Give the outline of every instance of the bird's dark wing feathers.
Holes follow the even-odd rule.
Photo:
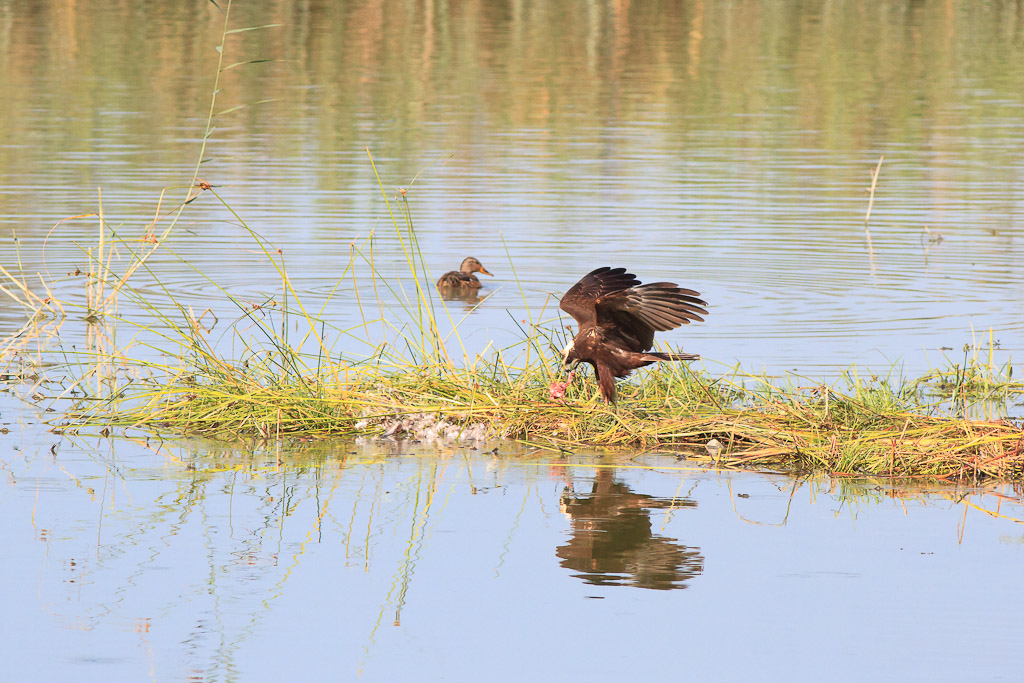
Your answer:
[[[472,274],[464,273],[460,271],[449,271],[444,274],[438,279],[437,284],[438,287],[450,287],[457,286],[477,280]]]
[[[560,308],[574,317],[581,327],[596,323],[595,303],[601,298],[613,293],[623,291],[640,284],[634,275],[626,272],[624,268],[601,267],[590,272],[565,293],[560,302]]]
[[[637,351],[646,351],[652,349],[654,332],[670,330],[693,321],[703,322],[702,315],[706,315],[705,302],[698,298],[699,293],[667,282],[658,282],[615,291],[600,297],[595,303],[596,324],[605,330],[606,334],[619,336]]]

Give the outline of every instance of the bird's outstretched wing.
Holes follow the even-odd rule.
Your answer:
[[[581,328],[595,324],[597,316],[595,309],[596,302],[607,295],[626,290],[640,284],[633,274],[629,273],[623,268],[600,267],[590,272],[578,281],[560,300],[560,308],[574,317]]]
[[[679,287],[675,283],[658,282],[614,291],[599,297],[594,303],[597,325],[605,330],[606,334],[618,336],[636,351],[647,351],[653,347],[654,332],[670,330],[693,321],[701,322],[707,311],[702,307],[708,305],[699,298],[699,292]]]

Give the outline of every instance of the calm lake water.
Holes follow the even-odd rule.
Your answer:
[[[964,488],[714,470],[667,454],[618,459],[582,452],[561,459],[508,450],[342,443],[253,454],[212,445],[96,440],[62,443],[51,453],[47,442],[5,435],[0,486],[0,574],[4,579],[6,632],[0,650],[8,680],[270,681],[275,680],[548,680],[565,675],[597,681],[678,678],[697,680],[816,680],[826,670],[830,680],[1017,681],[1024,630],[1024,525],[1020,491],[1007,486]]]
[[[703,354],[711,368],[739,362],[745,369],[826,374],[851,364],[883,369],[900,362],[909,375],[962,356],[961,347],[991,329],[1006,354],[1024,349],[1024,12],[1017,2],[756,2],[314,2],[235,3],[232,26],[282,25],[232,35],[225,62],[270,59],[224,72],[217,110],[268,100],[218,117],[201,173],[252,228],[282,250],[296,287],[313,305],[335,287],[352,243],[377,230],[377,265],[383,274],[408,272],[365,150],[371,149],[389,194],[406,186],[426,262],[436,276],[474,254],[495,274],[484,293],[493,294],[461,328],[472,349],[515,342],[525,302],[536,310],[594,266],[623,264],[645,280],[669,279],[701,291],[711,305],[708,322],[665,336],[666,342]],[[23,268],[62,274],[88,265],[78,246],[95,244],[96,219],[71,220],[51,234],[43,264],[41,242],[58,220],[95,211],[100,187],[106,219],[126,236],[142,236],[165,186],[179,202],[198,156],[216,70],[223,15],[210,3],[85,2],[0,2],[0,55],[6,65],[0,115],[0,240],[18,234]],[[279,279],[231,215],[208,194],[191,206],[167,246],[227,289],[256,302],[279,293]],[[213,286],[165,252],[152,262],[157,276],[192,305],[237,315]],[[342,328],[360,321],[347,280],[324,315]],[[864,222],[871,171],[884,153],[867,246]],[[15,321],[19,314],[4,300],[1,319]],[[81,280],[70,280],[66,297],[81,289]]]
[[[1019,2],[838,0],[831,2],[338,2],[236,2],[231,27],[279,25],[230,35],[224,64],[267,59],[224,71],[202,172],[238,216],[207,193],[194,202],[134,285],[157,300],[166,285],[185,305],[219,314],[215,339],[237,315],[224,291],[256,303],[280,297],[280,279],[238,218],[282,253],[296,291],[336,329],[362,321],[345,265],[372,230],[377,271],[407,277],[406,262],[366,150],[371,150],[389,199],[405,188],[423,256],[434,278],[472,254],[496,274],[459,328],[468,353],[514,343],[524,320],[557,326],[553,300],[594,266],[627,266],[643,280],[672,280],[701,291],[710,304],[708,322],[664,335],[664,342],[702,354],[712,372],[728,365],[828,378],[849,365],[916,375],[993,338],[1001,361],[1024,351],[1024,13]],[[0,393],[0,574],[6,587],[0,657],[11,680],[67,678],[176,681],[474,679],[502,680],[689,678],[697,680],[1019,680],[1024,561],[1021,492],[1010,487],[964,488],[728,471],[666,455],[610,459],[588,452],[555,459],[499,443],[469,448],[382,443],[282,444],[279,453],[154,439],[70,440],[49,435],[32,412]],[[84,302],[81,278],[98,226],[96,210],[126,239],[142,238],[152,218],[180,202],[197,161],[216,72],[224,15],[211,3],[0,0],[0,265],[15,273],[49,272],[68,302]],[[3,295],[0,322],[5,337],[24,323],[23,312]],[[66,349],[87,339],[86,325],[74,315],[60,329]],[[884,154],[866,231],[870,173]],[[357,356],[369,346],[340,336],[337,350]],[[373,289],[360,267],[362,304]],[[121,314],[145,322],[126,300]]]

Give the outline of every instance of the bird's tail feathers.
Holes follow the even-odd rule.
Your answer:
[[[681,353],[649,352],[645,354],[661,361],[683,361],[700,360],[700,354]]]

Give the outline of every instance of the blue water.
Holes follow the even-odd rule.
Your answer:
[[[269,259],[283,263],[303,304],[323,321],[334,358],[363,358],[411,318],[399,304],[414,285],[389,212],[404,187],[430,281],[473,254],[491,270],[477,305],[452,304],[454,359],[516,343],[531,323],[558,329],[557,298],[584,273],[600,265],[627,266],[644,281],[667,280],[698,290],[709,303],[709,319],[658,339],[702,356],[708,368],[803,372],[813,384],[856,362],[859,371],[916,375],[993,344],[998,365],[1024,350],[1024,97],[1020,7],[1010,2],[771,2],[402,3],[278,1],[234,4],[232,27],[282,25],[231,35],[225,60],[271,59],[223,72],[215,109],[247,105],[217,118],[199,173],[233,211],[208,192],[189,205],[178,225],[131,284],[151,302],[164,302],[164,287],[211,328],[205,339],[233,358],[258,334],[245,314],[282,330],[283,279]],[[52,435],[38,413],[0,392],[0,615],[0,679],[137,681],[442,680],[980,681],[1021,679],[1024,536],[1021,490],[1010,485],[960,486],[745,472],[665,455],[544,454],[501,442],[455,447],[390,443],[217,444],[115,434],[111,440]],[[88,248],[97,246],[98,209],[122,241],[109,263],[121,275],[154,217],[176,207],[195,168],[217,67],[223,15],[213,3],[0,2],[0,265],[43,296],[40,273],[70,312],[43,332],[43,358],[16,300],[0,292],[0,327],[5,375],[36,361],[65,363],[41,391],[60,392],[96,359],[81,350],[163,361],[160,350],[139,345],[132,324],[163,327],[136,299],[121,297],[117,336],[81,321]],[[346,273],[353,243],[368,250],[371,233],[385,327],[366,265]],[[871,172],[884,154],[870,220],[865,226]]]
[[[0,554],[8,629],[0,648],[9,680],[85,679],[186,681],[311,679],[389,681],[400,679],[513,681],[566,676],[603,680],[681,677],[702,680],[813,680],[826,673],[832,680],[1016,680],[1024,601],[1024,505],[1011,486],[961,487],[792,476],[721,469],[669,455],[617,458],[582,452],[563,458],[506,447],[495,454],[465,447],[330,443],[288,451],[250,453],[209,445],[116,440],[61,441],[55,451],[12,434],[2,437]]]
[[[170,237],[132,282],[148,298],[160,298],[158,280],[197,314],[210,307],[220,318],[211,337],[232,350],[227,325],[242,314],[225,294],[240,296],[244,306],[285,303],[281,276],[239,221],[267,240],[270,254],[286,266],[296,293],[328,326],[353,332],[331,336],[334,350],[365,358],[389,332],[371,323],[369,345],[362,324],[375,319],[373,286],[364,267],[358,279],[362,310],[347,272],[351,246],[375,235],[374,259],[383,279],[411,288],[406,259],[384,202],[405,188],[430,281],[473,254],[496,275],[485,282],[486,300],[459,327],[464,344],[450,343],[455,358],[521,340],[520,320],[556,325],[554,301],[583,274],[600,265],[625,266],[645,281],[669,280],[701,292],[711,311],[706,322],[658,337],[670,346],[701,354],[714,373],[738,363],[746,370],[831,377],[852,364],[881,373],[895,364],[910,377],[961,359],[963,345],[986,346],[991,329],[1000,365],[1024,349],[1024,276],[1022,176],[1024,48],[1016,38],[1023,17],[1008,3],[807,3],[649,5],[594,2],[571,8],[477,2],[463,8],[416,3],[394,12],[375,2],[297,4],[284,0],[267,5],[235,4],[232,26],[283,25],[236,35],[224,59],[273,59],[222,73],[215,110],[247,105],[217,118],[199,173],[235,212],[207,193],[190,205]],[[7,94],[0,108],[0,237],[8,270],[63,279],[54,291],[72,303],[83,304],[83,279],[66,273],[92,270],[83,249],[96,246],[97,218],[64,219],[98,211],[126,242],[112,263],[120,274],[154,217],[178,206],[200,154],[223,19],[217,8],[143,3],[128,8],[56,3],[39,13],[15,2],[1,20],[9,36],[0,49],[10,66]],[[0,323],[16,330],[23,312],[0,296]],[[865,226],[871,172],[884,154],[869,224]],[[67,324],[61,334],[68,343],[83,340],[87,331]],[[122,40],[86,40],[89,35],[127,36]],[[131,317],[135,309],[123,300],[118,313]]]

